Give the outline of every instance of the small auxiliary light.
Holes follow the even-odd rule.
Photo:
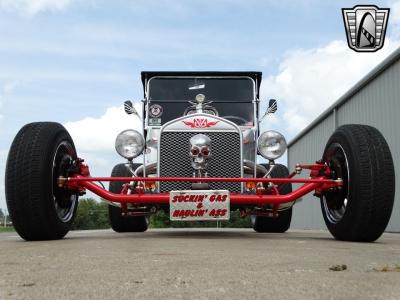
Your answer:
[[[148,189],[155,189],[156,187],[156,182],[154,181],[146,181],[145,184],[145,188]]]

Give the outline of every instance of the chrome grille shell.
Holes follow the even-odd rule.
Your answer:
[[[163,177],[193,177],[194,170],[191,165],[190,148],[189,140],[194,135],[201,133],[209,136],[212,141],[212,157],[209,162],[207,170],[209,177],[243,177],[242,135],[238,126],[231,122],[218,117],[202,114],[196,114],[177,119],[166,124],[162,128],[160,134],[158,148],[158,176]],[[172,190],[185,190],[191,188],[191,183],[181,182],[160,182],[158,185],[159,192],[168,192]],[[210,189],[226,189],[234,193],[240,193],[243,189],[242,183],[225,182],[217,182],[215,183],[210,183]],[[217,125],[210,128],[190,128],[182,122],[192,120],[196,118],[205,118],[213,122],[218,121]]]

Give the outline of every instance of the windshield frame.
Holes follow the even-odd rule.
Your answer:
[[[150,126],[148,123],[149,102],[150,103],[149,97],[150,83],[153,79],[171,78],[175,78],[177,79],[182,78],[189,79],[193,78],[204,79],[239,79],[241,78],[250,80],[252,84],[252,92],[253,96],[248,103],[253,103],[253,108],[254,120],[253,125],[239,125],[239,127],[250,128],[254,128],[258,127],[257,104],[259,100],[256,95],[256,83],[252,77],[246,76],[201,76],[203,75],[197,76],[193,75],[189,76],[165,76],[156,76],[152,77],[146,82],[145,99],[146,110],[145,123],[145,127],[160,128],[164,125],[158,126]],[[226,103],[232,103],[230,102],[223,102]]]

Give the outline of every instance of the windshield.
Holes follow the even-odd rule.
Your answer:
[[[187,101],[195,101],[196,95],[201,94],[205,95],[205,102],[213,101],[212,105],[218,112],[219,116],[227,119],[239,125],[253,126],[254,122],[254,108],[253,104],[254,96],[254,82],[249,78],[242,77],[238,78],[161,78],[152,78],[149,83],[148,93],[149,107],[149,125],[159,126],[176,118],[183,116],[185,109],[191,105]]]

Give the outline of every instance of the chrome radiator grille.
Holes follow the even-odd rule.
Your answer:
[[[189,155],[190,146],[189,145],[189,139],[200,132],[162,132],[160,139],[159,175],[162,177],[193,177],[193,169],[191,165],[191,159]],[[208,177],[241,177],[241,152],[240,136],[238,132],[201,132],[209,136],[212,141],[212,145],[211,149],[212,155],[207,169]],[[181,182],[160,182],[160,192],[167,192],[173,190],[183,190],[191,188],[191,183]],[[210,183],[210,189],[225,189],[235,193],[241,192],[241,183],[229,183],[218,182],[214,183]]]

